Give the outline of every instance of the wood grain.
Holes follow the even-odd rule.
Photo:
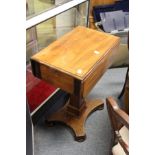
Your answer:
[[[115,4],[113,3],[117,0],[91,0],[90,5],[90,15],[92,15],[92,10],[94,6],[102,5],[113,4]]]
[[[70,93],[70,98],[68,103],[65,108],[61,109],[60,111],[53,115],[49,116],[48,122],[55,121],[62,122],[72,128],[75,134],[76,140],[82,140],[85,136],[85,132],[84,125],[85,121],[89,114],[99,108],[103,107],[103,101],[99,100],[88,102],[84,100],[86,96],[103,74],[106,70],[112,63],[116,52],[117,52],[120,40],[119,38],[111,35],[93,30],[80,26],[79,26],[53,43],[49,45],[49,46],[33,56],[31,59],[32,66],[34,75]]]
[[[129,129],[129,116],[121,109],[119,107],[117,103],[112,97],[109,97],[106,99],[106,103],[108,112],[110,119],[114,134],[114,138],[117,144],[119,142],[123,149],[127,155],[129,154],[129,147],[122,138],[119,132],[120,128],[120,127],[125,126],[126,126],[127,129]]]
[[[90,10],[89,23],[89,27],[93,29],[97,29],[95,25],[93,14],[93,7],[96,6],[100,5],[104,5],[115,4],[113,3],[117,0],[91,0],[90,3]]]
[[[47,82],[57,87],[59,87],[64,90],[68,92],[69,93],[73,94],[74,90],[74,78],[71,76],[59,71],[60,70],[53,69],[49,67],[42,64],[40,66],[40,70],[41,78],[45,80]]]
[[[118,50],[118,45],[112,48],[112,49],[108,51],[107,55],[99,62],[95,66],[91,71],[89,75],[84,79],[84,85],[83,96],[86,97],[87,95],[98,81],[109,67],[113,64],[113,60],[115,59],[113,59],[117,53],[116,53]]]
[[[75,140],[80,141],[84,141],[86,137],[85,124],[85,122],[89,115],[93,112],[97,110],[99,110],[103,109],[104,103],[103,105],[103,101],[98,99],[99,100],[87,101],[86,102],[86,108],[83,112],[82,115],[78,116],[79,117],[74,117],[67,113],[66,112],[66,111],[68,107],[67,105],[62,109],[61,109],[56,113],[53,114],[47,118],[46,122],[49,124],[52,122],[57,122],[62,123],[66,125],[72,129],[74,133],[75,139]]]
[[[78,79],[84,79],[95,64],[103,58],[112,47],[118,44],[120,39],[118,37],[86,28],[81,26],[79,26],[69,33],[65,35],[58,40],[49,45],[49,46],[38,53],[31,58],[33,60],[37,61],[50,67],[53,68],[57,69]],[[95,51],[100,52],[97,54],[93,52],[97,52]]]

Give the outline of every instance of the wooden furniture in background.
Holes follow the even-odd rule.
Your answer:
[[[92,13],[93,11],[93,7],[99,5],[104,5],[111,4],[115,4],[113,3],[117,0],[91,0],[90,3],[90,9],[89,22],[89,27],[93,29],[97,29],[95,25],[94,18]]]
[[[129,154],[129,116],[122,110],[119,107],[115,100],[111,97],[110,97],[106,99],[107,108],[111,123],[114,133],[114,139],[116,144],[113,146],[112,151],[113,155],[124,155]]]
[[[123,98],[123,101],[125,109],[124,109],[127,114],[129,114],[129,66],[127,70],[127,71],[124,85],[122,90],[118,98],[121,99],[119,98]]]
[[[129,64],[128,67],[127,71],[124,85],[122,90],[118,98],[121,99],[119,98],[123,97],[123,102],[125,105],[125,110],[128,115],[129,113]],[[129,32],[128,34],[128,50],[129,48]]]
[[[85,131],[84,125],[87,118],[89,114],[98,109],[103,108],[103,101],[98,99],[99,100],[88,101],[85,99],[88,94],[106,70],[106,69],[110,67],[113,61],[113,57],[115,57],[115,53],[117,52],[120,40],[119,38],[105,33],[96,31],[85,27],[79,26],[56,41],[51,44],[40,52],[36,54],[31,58],[31,62],[33,73],[37,77],[46,81],[53,85],[59,87],[64,90],[70,94],[70,99],[64,108],[61,109],[47,118],[47,123],[54,122],[60,122],[64,123],[68,126],[74,131],[75,135],[75,139],[80,141],[84,140],[86,136]]]

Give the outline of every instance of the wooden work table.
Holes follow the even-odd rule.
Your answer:
[[[103,101],[98,99],[91,101],[86,101],[85,98],[106,70],[108,68],[111,66],[113,58],[118,49],[119,44],[120,40],[118,37],[114,36],[101,32],[96,31],[85,27],[79,26],[56,41],[54,42],[31,58],[31,62],[33,73],[37,77],[46,81],[51,84],[64,90],[70,94],[70,98],[66,106],[61,109],[47,118],[47,122],[60,122],[65,124],[70,127],[74,131],[76,140],[81,141],[85,139],[86,135],[84,125],[85,121],[90,113],[98,109],[103,109]]]

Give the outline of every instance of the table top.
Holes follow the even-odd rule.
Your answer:
[[[118,45],[120,41],[119,37],[118,37],[94,30],[85,27],[79,26],[78,26],[70,32],[66,34],[65,35],[49,45],[49,46],[45,48],[33,56],[31,59],[55,69],[68,74],[79,79],[84,79],[91,70],[95,65],[97,63],[106,56],[107,53],[113,48]]]

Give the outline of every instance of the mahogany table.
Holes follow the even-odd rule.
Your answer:
[[[90,113],[98,109],[103,109],[103,101],[99,99],[89,101],[85,100],[86,96],[101,77],[108,67],[109,68],[113,61],[112,61],[115,54],[117,52],[120,41],[118,37],[114,36],[101,32],[96,31],[91,29],[80,26],[78,26],[70,32],[65,35],[51,44],[47,47],[36,54],[31,58],[31,62],[33,74],[37,77],[50,83],[51,84],[64,90],[70,94],[70,98],[68,102],[64,107],[47,118],[47,122],[60,122],[65,124],[71,128],[74,132],[75,136],[75,140],[79,141],[83,141],[86,137],[85,129],[84,125],[86,120]]]

